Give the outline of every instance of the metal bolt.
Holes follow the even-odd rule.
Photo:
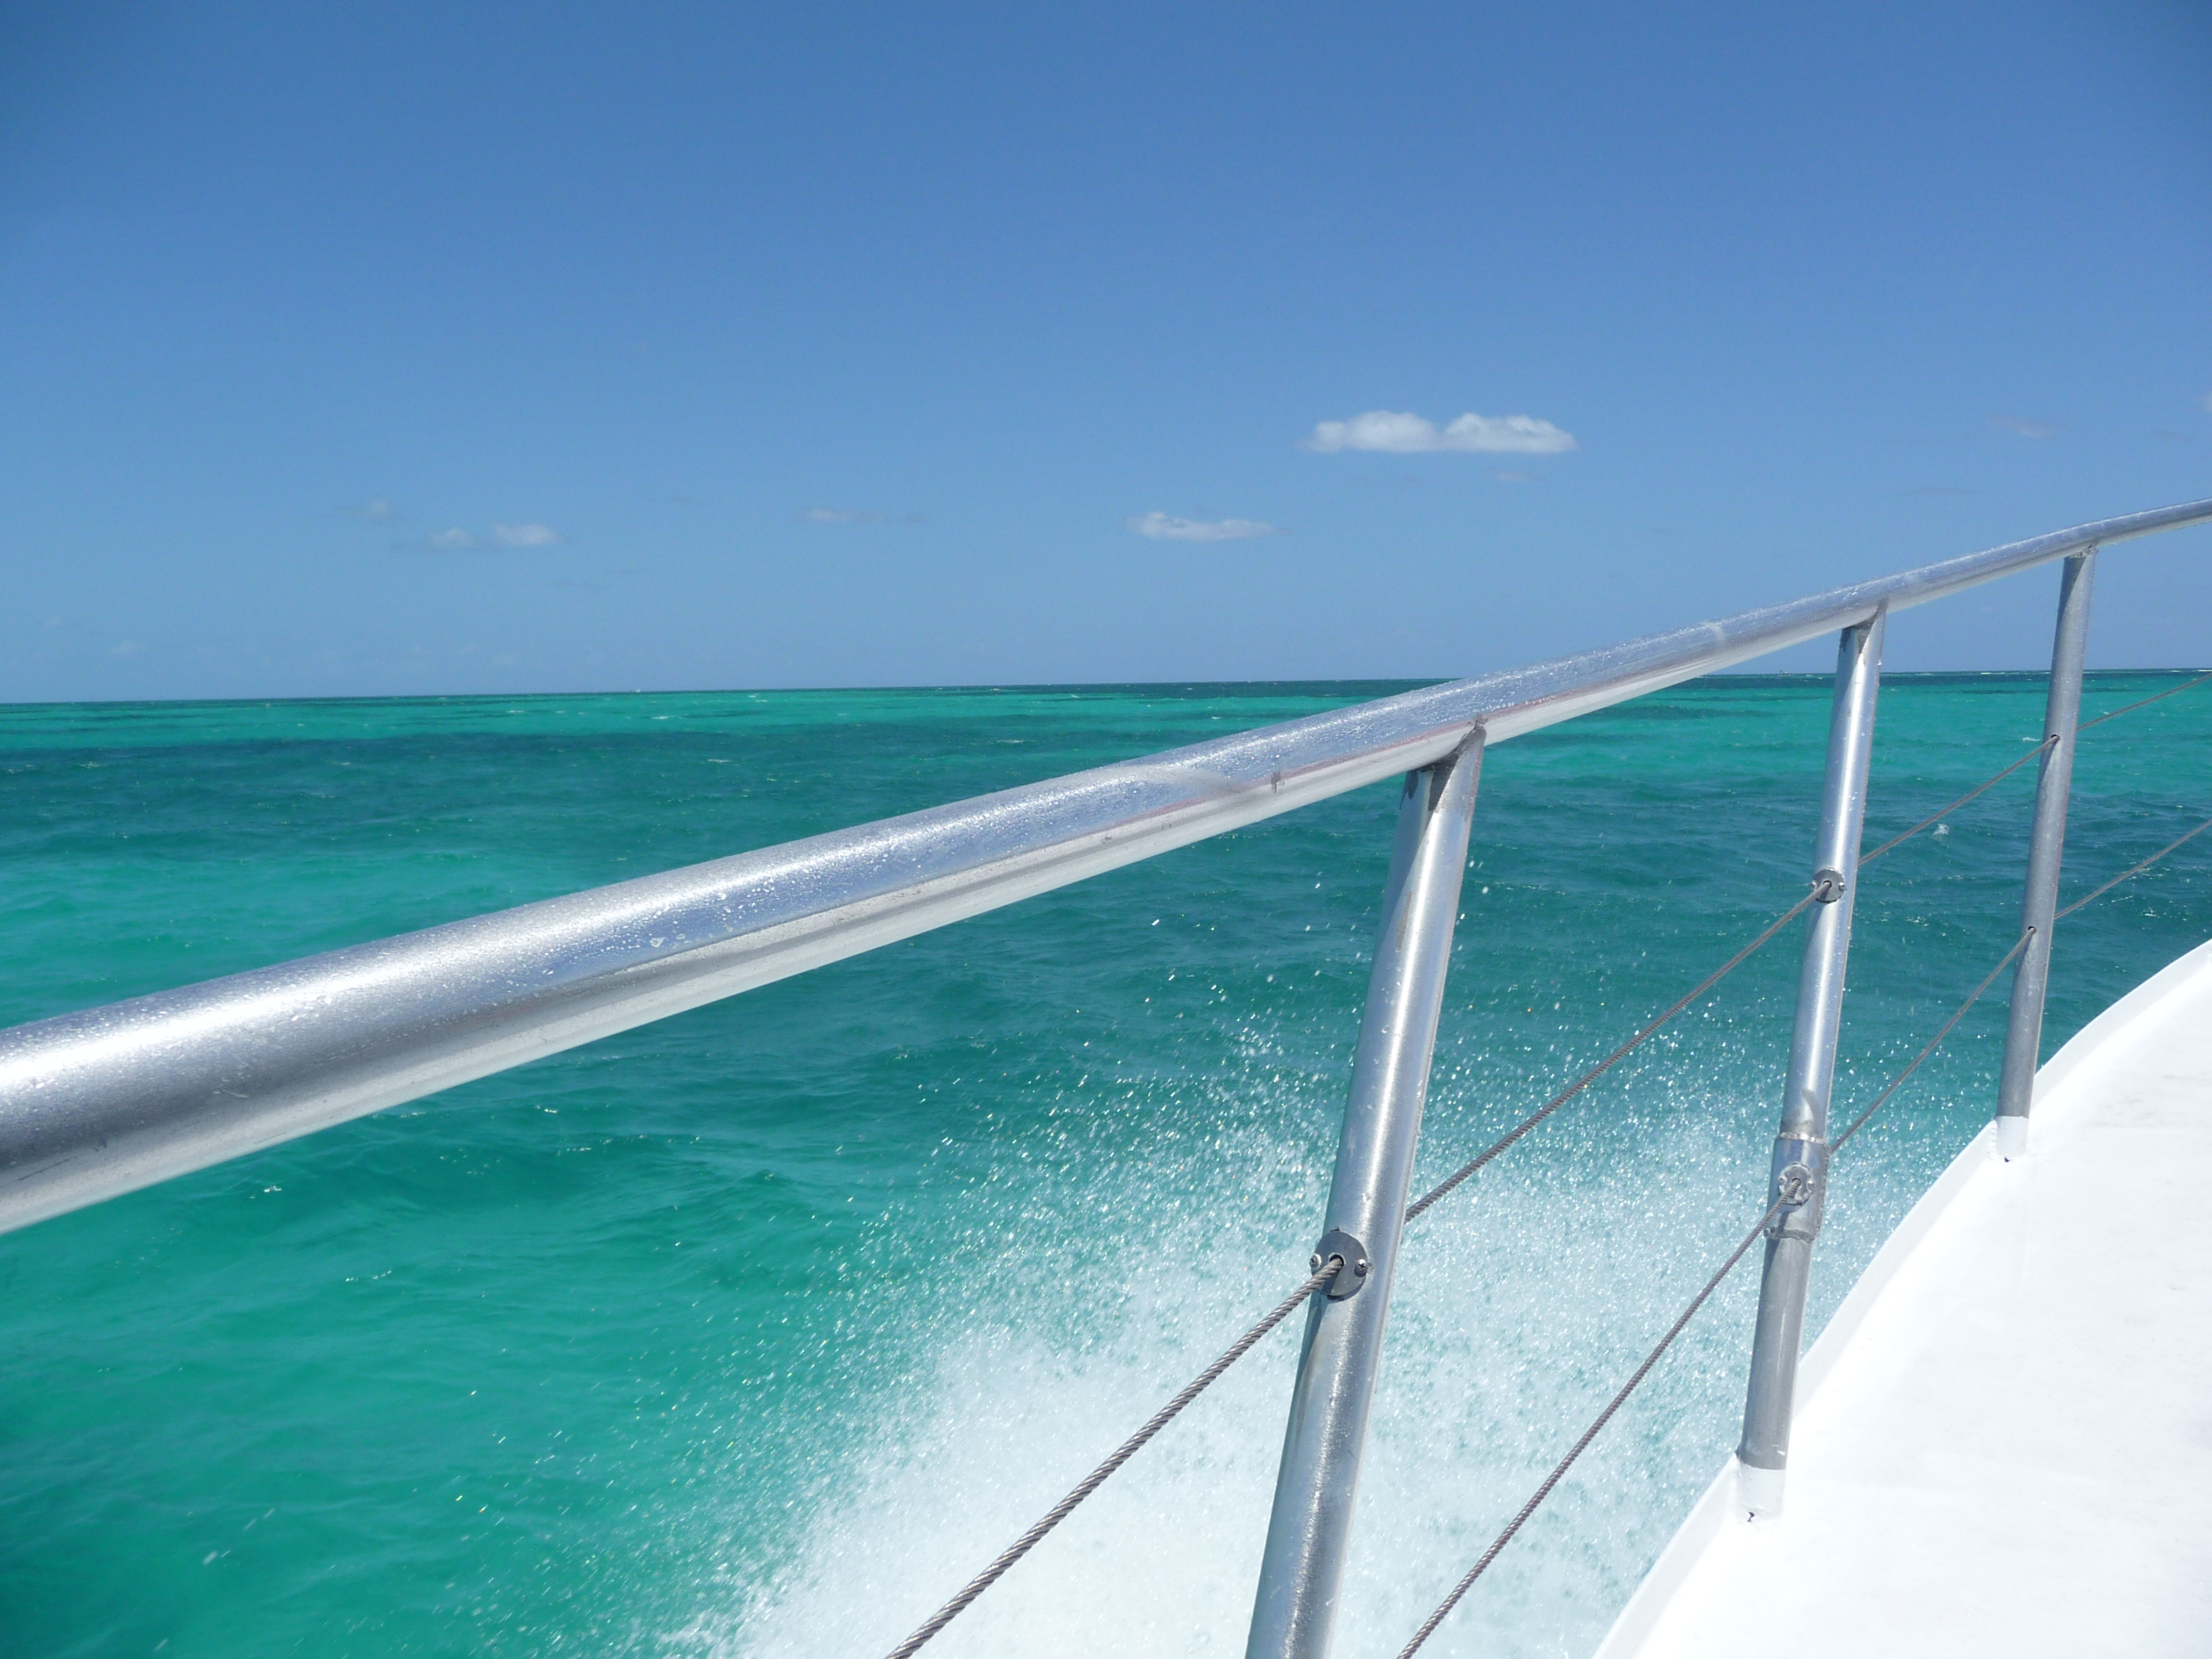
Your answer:
[[[1322,1258],[1318,1253],[1314,1253],[1310,1259],[1310,1273],[1317,1273],[1322,1267]]]
[[[1353,1270],[1356,1276],[1364,1277],[1368,1273],[1370,1263],[1364,1259],[1355,1263]]]

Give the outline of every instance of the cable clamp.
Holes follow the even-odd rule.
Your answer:
[[[1765,1230],[1768,1238],[1795,1237],[1810,1241],[1820,1231],[1824,1206],[1823,1183],[1830,1151],[1821,1140],[1797,1136],[1782,1136],[1775,1143],[1771,1168],[1769,1201],[1774,1211]]]
[[[1814,898],[1817,903],[1832,903],[1838,901],[1844,890],[1844,878],[1840,872],[1832,868],[1823,868],[1815,872],[1813,878]]]
[[[1340,1257],[1344,1264],[1327,1286],[1326,1294],[1329,1299],[1341,1301],[1356,1295],[1364,1285],[1371,1266],[1364,1243],[1341,1230],[1332,1230],[1320,1241],[1310,1261],[1310,1271],[1317,1273],[1331,1256]]]

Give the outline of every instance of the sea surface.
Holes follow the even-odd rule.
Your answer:
[[[0,1651],[15,1656],[870,1656],[911,1629],[1304,1273],[1328,1182],[1392,832],[1389,784],[0,1239]],[[0,710],[0,1024],[27,1021],[1299,715],[1402,688],[1318,684],[16,707]],[[1336,1651],[1387,1659],[1471,1562],[1760,1208],[1802,937],[1796,924],[1701,1005],[1411,1230],[1402,1261]],[[1497,747],[1486,759],[1419,1170],[1449,1170],[1700,977],[1804,890],[1828,714],[1824,678],[1722,677]],[[1267,1341],[939,1640],[933,1654],[1241,1655],[1294,1358],[1296,1321]],[[1437,1637],[1435,1654],[1584,1656],[1735,1443],[1755,1255]],[[1870,1099],[2011,942],[2034,767],[1869,869],[1860,899],[1836,1110]],[[1909,1204],[1990,1114],[2003,983],[1837,1164],[1814,1278],[1817,1327]],[[2081,893],[2212,813],[2212,686],[2087,732],[2080,754],[2064,889]],[[2040,733],[2037,676],[1891,677],[1881,697],[1869,839],[1901,829],[2021,754]],[[2062,925],[2045,1049],[2212,930],[2212,836]],[[2091,677],[2092,714],[2180,682],[2131,673]]]

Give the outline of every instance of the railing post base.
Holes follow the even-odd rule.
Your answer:
[[[1735,1464],[1739,1513],[1753,1522],[1777,1519],[1783,1514],[1785,1486],[1784,1470],[1762,1468],[1743,1462],[1739,1456]]]

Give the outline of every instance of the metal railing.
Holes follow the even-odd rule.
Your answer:
[[[1812,890],[1742,956],[1805,908],[1813,910],[1765,1218],[1767,1249],[1740,1460],[1747,1508],[1778,1505],[1811,1247],[1820,1220],[1832,1079],[1884,631],[1888,614],[2058,559],[2066,561],[2001,1097],[2000,1146],[2018,1152],[2035,1070],[2096,549],[2134,536],[2212,521],[2212,499],[2108,520],[1785,604],[1510,672],[1452,683],[970,800],[0,1031],[0,1231],[19,1227],[835,961],[1402,773],[1397,835],[1334,1182],[1308,1282],[899,1651],[917,1649],[1223,1369],[1303,1300],[1308,1319],[1248,1651],[1255,1659],[1327,1654],[1470,832],[1481,759],[1486,746],[1837,630],[1839,663]],[[1410,1210],[1415,1215],[1587,1084],[1594,1072]]]

